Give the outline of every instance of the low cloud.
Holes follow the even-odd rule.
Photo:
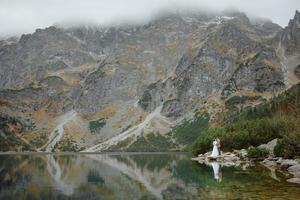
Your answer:
[[[36,29],[50,26],[57,23],[62,24],[80,24],[89,23],[103,25],[112,24],[121,22],[134,23],[142,23],[149,20],[156,14],[169,9],[173,10],[194,8],[195,9],[214,10],[219,11],[230,8],[235,8],[248,14],[254,16],[258,16],[268,18],[282,26],[286,26],[288,22],[293,16],[296,9],[300,10],[300,0],[253,0],[249,1],[241,0],[0,0],[0,36],[6,36],[19,35],[23,33],[31,33]]]

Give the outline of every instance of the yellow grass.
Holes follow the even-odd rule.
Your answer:
[[[81,118],[87,120],[92,120],[102,118],[109,118],[113,117],[116,113],[116,107],[112,105],[108,106],[99,112],[92,114],[81,114]]]

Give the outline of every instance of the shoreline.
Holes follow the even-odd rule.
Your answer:
[[[3,155],[88,155],[92,154],[93,155],[97,154],[102,155],[142,155],[155,154],[159,155],[160,154],[189,154],[189,152],[0,152],[0,156]]]

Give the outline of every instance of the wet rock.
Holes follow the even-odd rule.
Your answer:
[[[194,158],[191,159],[200,163],[204,163],[206,164],[214,161],[219,162],[223,165],[226,166],[237,166],[241,165],[242,162],[239,157],[235,154],[230,152],[222,153],[220,156],[214,157],[211,156],[211,152],[208,152],[204,154],[199,154],[198,157]]]
[[[290,159],[286,159],[284,160],[280,163],[281,167],[284,167],[285,168],[299,164],[299,162],[295,160]]]
[[[246,158],[247,156],[247,150],[246,149],[243,149],[239,150],[234,150],[233,153],[234,153],[238,156],[242,158]]]
[[[280,164],[285,160],[283,158],[279,157],[278,157],[276,162],[279,164]]]
[[[288,168],[288,172],[292,174],[296,177],[300,178],[300,164],[295,164],[297,165],[294,165]]]
[[[288,25],[283,31],[281,38],[282,43],[286,46],[286,54],[291,55],[295,54],[296,52],[300,50],[300,36],[299,32],[300,24],[300,15],[299,11],[296,11],[294,18],[295,19],[290,20]]]
[[[287,169],[289,173],[293,175],[294,177],[287,180],[288,182],[300,184],[300,165],[298,161],[294,161],[298,163],[298,164],[291,166]]]
[[[272,160],[266,159],[262,161],[261,164],[269,168],[272,167],[273,167],[277,166],[277,162]]]
[[[292,179],[288,179],[287,182],[295,183],[300,184],[300,178],[290,178]]]

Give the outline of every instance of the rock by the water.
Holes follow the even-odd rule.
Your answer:
[[[299,162],[295,160],[290,159],[286,159],[284,160],[280,163],[281,167],[285,167],[285,168],[299,164]]]
[[[261,162],[260,163],[265,166],[268,167],[268,168],[277,166],[277,162],[272,160],[266,159]]]
[[[290,173],[299,178],[300,178],[300,164],[295,164],[297,165],[294,165],[288,168],[289,173]]]
[[[258,147],[258,148],[262,148],[267,149],[270,153],[272,156],[274,153],[274,149],[277,144],[278,139],[273,139],[273,140],[267,143],[268,144],[263,144],[259,146]]]
[[[276,159],[278,160],[276,161],[279,165],[280,164],[282,163],[284,159],[280,157]]]
[[[295,183],[300,184],[300,178],[290,178],[292,179],[288,179],[287,182]]]
[[[216,157],[212,156],[211,157],[211,152],[208,152],[204,154],[199,154],[198,157],[194,158],[191,159],[200,163],[209,164],[209,163],[214,161],[218,162],[224,166],[240,166],[243,161],[241,161],[239,157],[235,154],[230,152],[223,153],[219,156]]]
[[[238,154],[236,155],[240,157],[243,158],[247,157],[247,153],[248,154],[246,149],[243,149],[239,150],[234,150],[233,153]]]

